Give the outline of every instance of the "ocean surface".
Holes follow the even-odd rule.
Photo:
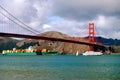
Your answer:
[[[80,56],[70,55],[66,55],[48,56],[2,56],[1,54],[0,59],[0,80],[120,80],[120,54],[114,54],[110,55],[94,56],[86,56],[78,55]]]

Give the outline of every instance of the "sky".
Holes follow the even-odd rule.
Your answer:
[[[101,36],[107,38],[120,39],[120,10],[119,6],[120,4],[120,0],[0,0],[0,5],[2,6],[17,18],[26,24],[42,33],[42,32],[51,31],[58,31],[67,34],[71,36],[75,36],[82,37],[88,36],[88,24],[90,23],[94,23],[95,27],[95,35],[97,36]],[[23,33],[26,31],[22,30],[22,34]],[[14,31],[17,31],[17,27],[16,30]],[[2,24],[1,22],[0,25]]]

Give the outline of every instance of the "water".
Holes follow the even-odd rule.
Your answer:
[[[84,56],[80,55],[80,56],[71,55],[57,56],[0,56],[0,80],[120,80],[120,54],[114,54],[112,55],[92,56]]]

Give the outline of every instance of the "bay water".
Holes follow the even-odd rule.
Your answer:
[[[73,55],[66,55],[48,56],[2,56],[1,54],[0,59],[0,80],[120,80],[120,54],[111,54],[111,55],[93,56],[85,56],[81,55],[77,56]]]

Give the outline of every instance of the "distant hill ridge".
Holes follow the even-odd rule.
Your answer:
[[[100,37],[96,37],[97,40],[105,45],[112,46],[110,45],[116,46],[120,46],[120,40],[118,39],[106,38]]]

